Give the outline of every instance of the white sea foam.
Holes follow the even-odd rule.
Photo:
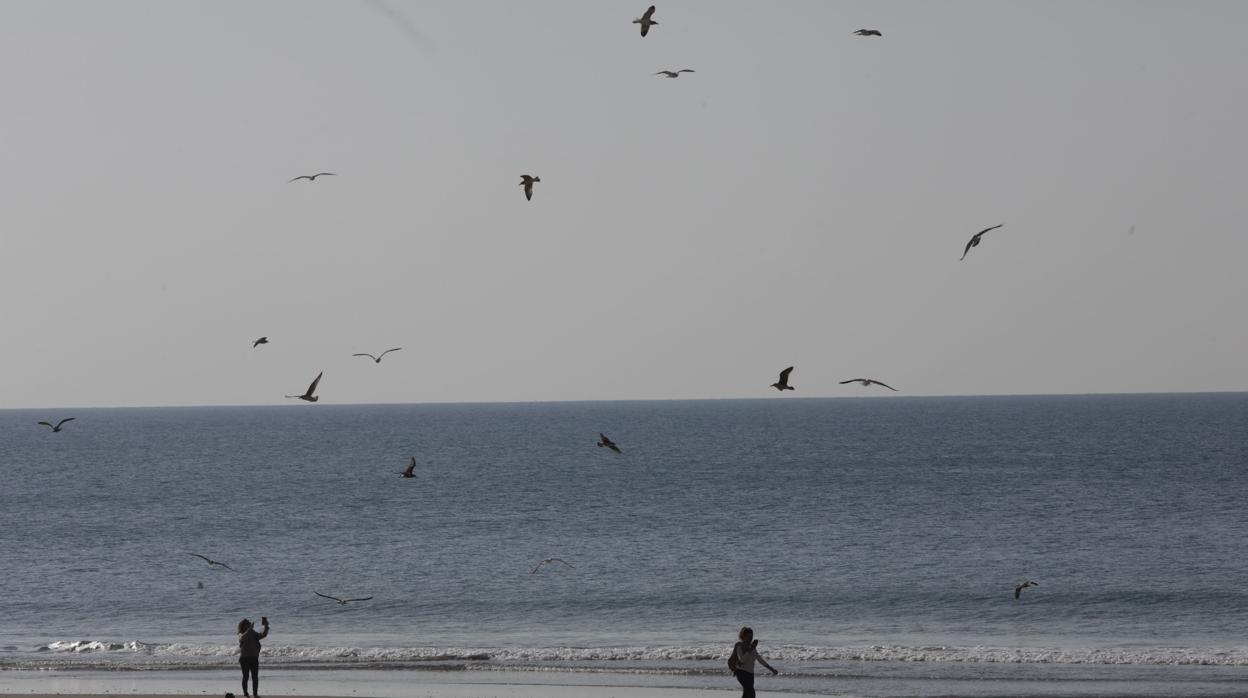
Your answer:
[[[674,663],[695,667],[698,663],[724,660],[726,653],[725,645],[573,647],[408,647],[306,646],[266,644],[264,654],[270,664],[386,667],[438,663],[537,667],[550,664],[565,669],[579,665],[630,663],[670,665]],[[887,662],[1176,666],[1181,665],[1248,666],[1248,647],[1105,647],[1101,648],[913,646],[891,645],[837,646],[782,645],[768,649],[769,659],[794,664],[813,664],[831,662]],[[157,643],[77,640],[52,642],[35,649],[45,662],[26,655],[21,661],[22,665],[54,663],[67,656],[108,655],[108,665],[123,668],[131,664],[145,668],[196,666],[223,663],[237,655],[237,646],[222,644]]]

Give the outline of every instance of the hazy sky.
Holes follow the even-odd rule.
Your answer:
[[[910,395],[1247,390],[1248,94],[1245,2],[660,1],[648,38],[633,24],[646,2],[273,0],[128,1],[30,0],[0,2],[0,62],[3,85],[0,247],[0,407],[278,403],[323,371],[322,403],[780,396],[767,386],[790,364],[797,397],[887,393],[836,382],[874,376]],[[960,263],[971,233],[1004,222]],[[531,203],[518,185],[522,172],[541,176]],[[349,355],[399,346],[381,365]],[[288,178],[321,170],[341,175],[290,184]],[[672,81],[651,73],[686,66],[697,70]],[[882,39],[850,35],[863,27],[881,29]]]

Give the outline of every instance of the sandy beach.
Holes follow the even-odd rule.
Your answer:
[[[447,684],[438,686],[423,686],[419,689],[405,694],[411,698],[653,698],[661,696],[680,698],[708,698],[712,696],[722,698],[726,695],[736,695],[734,691],[656,688],[531,685],[469,684]],[[116,692],[105,694],[77,693],[29,693],[0,695],[21,695],[34,697],[85,698],[103,695],[116,695]],[[188,695],[201,695],[197,693],[124,693],[145,698],[176,698]],[[345,698],[342,696],[309,696],[305,698]],[[375,695],[366,698],[381,698]]]
[[[263,697],[294,696],[301,698],[660,698],[725,698],[741,695],[735,680],[726,675],[657,675],[645,673],[601,673],[570,671],[463,671],[372,669],[262,670],[260,692]],[[882,680],[849,673],[831,683],[814,684],[798,676],[760,677],[759,696],[796,695],[832,698],[917,698],[927,696],[975,698],[1067,698],[1074,697],[1153,698],[1185,696],[1208,698],[1248,698],[1248,689],[1236,673],[1214,676],[1194,666],[1185,681],[1159,674],[1156,680],[1119,680],[1108,675],[1098,680],[1004,680],[988,677],[936,681],[918,676]],[[209,670],[171,671],[0,671],[0,695],[84,697],[118,695],[147,697],[224,696],[227,691],[241,697],[236,673],[223,667]]]
[[[653,682],[656,677],[613,677],[565,672],[497,672],[301,671],[277,670],[261,673],[261,695],[314,698],[656,698],[667,695],[682,698],[722,697],[740,693],[733,680],[725,675],[722,689],[683,687],[661,680],[651,686],[621,685],[617,684]],[[223,695],[228,691],[241,696],[234,671],[215,670],[180,672],[6,672],[0,679],[0,695],[47,696],[81,696],[126,695],[153,698],[200,695]]]

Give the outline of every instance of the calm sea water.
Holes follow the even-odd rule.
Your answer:
[[[737,627],[753,625],[768,656],[790,677],[767,684],[768,690],[870,690],[880,680],[1029,682],[1057,686],[1064,681],[1121,681],[1213,692],[1248,681],[1248,394],[846,399],[389,406],[286,405],[278,407],[0,411],[0,668],[189,669],[233,665],[236,621],[268,615],[274,628],[264,647],[268,667],[555,669],[719,678]],[[33,422],[71,415],[79,417],[55,435]],[[375,598],[341,607],[312,593]],[[622,446],[622,456],[594,446],[600,431]],[[191,552],[226,562],[236,571],[209,568]],[[397,477],[412,454],[418,461],[415,479]],[[1039,583],[1015,601],[1012,587],[1027,578]],[[574,566],[548,565],[530,573],[540,560],[554,555]]]

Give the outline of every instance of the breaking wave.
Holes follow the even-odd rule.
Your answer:
[[[547,647],[388,647],[265,645],[265,664],[272,667],[394,668],[557,669],[652,670],[658,672],[679,672],[721,671],[727,648],[719,644],[680,646]],[[831,647],[788,645],[769,648],[768,657],[800,671],[803,666],[814,669],[821,663],[866,662],[1105,665],[1167,666],[1248,666],[1248,647],[1122,647],[1092,648],[868,645]],[[222,644],[150,643],[139,641],[66,640],[47,643],[25,652],[9,647],[0,652],[0,668],[180,669],[232,664],[238,648]]]

